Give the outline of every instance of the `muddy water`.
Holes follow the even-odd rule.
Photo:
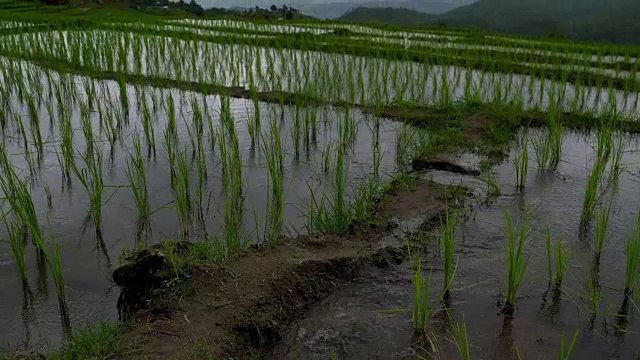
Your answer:
[[[634,359],[640,352],[640,344],[635,340],[639,329],[636,308],[631,304],[627,318],[615,317],[623,300],[625,261],[624,238],[635,220],[640,199],[638,190],[640,163],[637,138],[630,139],[624,161],[628,172],[621,176],[599,269],[599,277],[602,288],[601,306],[592,326],[588,298],[587,277],[593,270],[593,232],[591,228],[581,231],[580,220],[584,185],[593,152],[588,144],[595,140],[590,136],[565,134],[563,161],[555,172],[540,173],[531,168],[525,190],[521,192],[515,190],[513,157],[494,168],[504,193],[489,204],[476,205],[459,228],[456,254],[460,259],[451,300],[451,317],[457,321],[465,319],[473,358],[510,359],[516,348],[523,359],[558,358],[563,332],[568,338],[577,330],[581,331],[571,358],[578,359]],[[452,342],[451,323],[443,312],[434,315],[430,322],[431,343],[417,342],[412,329],[410,311],[398,311],[412,307],[411,270],[407,261],[393,272],[371,269],[355,282],[344,286],[310,310],[306,317],[294,325],[274,351],[273,358],[302,359],[327,359],[330,353],[337,359],[363,359],[420,358],[437,348],[442,358],[459,358]],[[498,303],[502,297],[507,258],[504,253],[503,206],[514,218],[539,204],[532,218],[529,238],[525,250],[530,262],[518,295],[515,317],[510,321],[499,313]],[[550,228],[553,239],[561,238],[571,251],[568,266],[561,291],[549,290],[544,239],[545,225]],[[429,253],[423,258],[433,269],[433,289],[440,289],[442,285],[442,262],[437,254]],[[439,182],[477,186],[477,180],[438,173],[433,178]]]
[[[96,110],[91,115],[94,136],[104,158],[103,166],[105,189],[103,208],[103,239],[96,238],[94,225],[88,220],[89,202],[86,191],[73,174],[71,188],[63,181],[56,154],[60,149],[57,117],[51,125],[45,104],[39,107],[40,129],[45,143],[42,164],[34,175],[29,174],[21,138],[13,124],[8,126],[4,139],[12,163],[21,177],[28,182],[41,226],[45,228],[47,213],[50,218],[53,238],[59,246],[70,319],[72,328],[88,326],[100,320],[115,320],[118,290],[111,291],[110,273],[117,266],[123,249],[132,248],[140,241],[155,242],[161,239],[174,238],[180,234],[178,218],[172,203],[174,196],[170,186],[169,168],[163,135],[168,119],[161,103],[152,114],[157,153],[147,158],[145,163],[152,212],[150,229],[140,231],[138,216],[125,172],[127,156],[132,150],[133,133],[139,133],[144,149],[145,143],[134,88],[126,87],[130,106],[128,124],[123,124],[122,135],[115,145],[112,157]],[[270,118],[275,119],[284,149],[284,203],[285,233],[292,236],[306,232],[304,215],[311,191],[318,199],[324,190],[331,194],[334,165],[331,160],[329,173],[322,170],[323,150],[338,141],[337,124],[345,119],[345,111],[332,108],[298,109],[259,103],[263,131],[267,132]],[[24,297],[7,242],[1,240],[0,245],[0,347],[25,347],[31,349],[56,348],[64,335],[55,288],[48,269],[37,264],[33,247],[28,242],[26,260],[32,301],[25,307]],[[231,99],[231,112],[235,119],[242,161],[244,194],[244,230],[251,241],[256,241],[256,214],[260,223],[268,210],[265,206],[268,172],[260,140],[252,146],[246,120],[254,115],[254,103]],[[224,218],[220,156],[218,150],[210,151],[207,140],[207,122],[204,137],[208,174],[204,197],[204,222],[194,221],[190,228],[190,236],[195,240],[212,237],[219,234]],[[368,178],[373,160],[371,146],[375,121],[360,113],[351,111],[348,118],[357,130],[356,140],[347,152],[345,160],[348,164],[347,187],[349,192]],[[220,98],[213,96],[206,97],[206,107],[201,95],[147,88],[145,101],[151,102],[152,92],[158,99],[173,97],[176,109],[179,150],[191,146],[186,123],[192,128],[193,119],[190,101],[194,98],[206,111],[216,130],[219,126]],[[379,136],[382,156],[380,171],[382,178],[395,171],[395,131],[399,124],[380,121]],[[296,131],[293,122],[296,113],[316,117],[317,128],[306,146],[301,135],[299,157],[296,158],[291,133]],[[118,87],[114,82],[95,82],[98,100],[119,108]],[[74,134],[74,151],[85,152],[86,142],[83,135],[78,102],[72,100],[71,105]],[[28,114],[26,107],[13,94],[8,112]],[[72,77],[80,98],[84,97],[81,77]],[[197,170],[192,166],[192,193],[197,185]],[[51,192],[51,206],[50,210],[45,189],[48,185]],[[5,227],[0,225],[0,239],[7,239]],[[24,115],[27,135],[30,131],[28,115]],[[53,97],[53,108],[56,115],[58,104]],[[6,212],[9,204],[2,204]],[[83,166],[78,156],[78,166]]]

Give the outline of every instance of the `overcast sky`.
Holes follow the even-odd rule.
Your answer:
[[[264,7],[268,7],[275,3],[277,5],[286,4],[294,6],[302,4],[319,3],[344,2],[350,2],[359,4],[374,3],[379,1],[377,0],[199,0],[201,1],[196,0],[197,2],[206,7],[218,6],[229,7],[233,6],[246,7],[252,7],[257,6]],[[456,4],[460,4],[466,0],[436,0],[439,2],[446,2]],[[395,1],[393,0],[385,0],[386,3]],[[432,0],[413,0],[416,1],[434,1]],[[394,2],[405,2],[406,1],[398,0]]]

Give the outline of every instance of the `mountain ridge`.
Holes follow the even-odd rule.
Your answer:
[[[341,16],[338,20],[362,22],[377,22],[397,25],[420,26],[433,26],[442,25],[455,28],[471,28],[523,35],[540,36],[557,36],[575,39],[634,44],[640,43],[640,21],[636,21],[640,16],[640,1],[624,0],[617,0],[615,4],[592,0],[579,1],[575,0],[516,0],[482,0],[472,4],[459,7],[443,14],[433,15],[405,9],[401,11],[391,8],[380,9],[360,7]]]

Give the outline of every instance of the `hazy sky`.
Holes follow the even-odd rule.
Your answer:
[[[253,7],[255,6],[268,7],[275,3],[277,5],[286,4],[293,6],[303,4],[320,3],[343,2],[351,2],[357,4],[375,3],[379,0],[199,0],[201,1],[195,0],[206,7],[217,6],[229,7],[233,6],[246,7]],[[446,2],[456,4],[461,3],[463,0],[436,0],[439,2]],[[385,3],[394,2],[407,2],[400,0],[386,0]],[[431,0],[413,0],[416,1],[433,1]]]

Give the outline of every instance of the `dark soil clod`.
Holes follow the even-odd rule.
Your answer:
[[[436,160],[414,159],[412,162],[412,168],[415,170],[440,170],[460,174],[477,176],[480,175],[480,171],[475,169],[468,169],[452,163],[444,161]]]
[[[127,263],[114,270],[112,276],[114,282],[121,290],[117,305],[120,317],[127,318],[137,310],[144,307],[145,301],[150,297],[153,290],[160,288],[164,282],[170,278],[170,265],[158,246],[154,246],[143,250],[134,255]],[[177,251],[187,251],[191,244],[186,242],[178,242],[175,247]]]

